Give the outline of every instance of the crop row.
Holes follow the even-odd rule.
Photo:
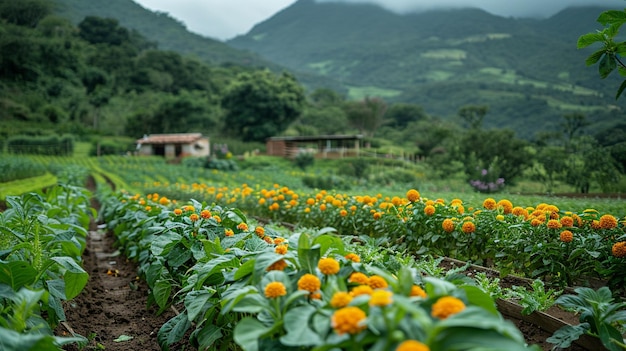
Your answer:
[[[86,339],[81,336],[64,337],[54,336],[53,329],[65,319],[63,303],[76,297],[84,288],[88,280],[88,274],[81,266],[82,258],[91,216],[96,216],[90,205],[91,194],[83,188],[66,185],[57,185],[47,189],[45,193],[28,193],[21,196],[10,196],[6,198],[8,208],[0,214],[0,283],[0,348],[7,351],[42,350],[57,350],[57,347],[70,343],[85,343]]]

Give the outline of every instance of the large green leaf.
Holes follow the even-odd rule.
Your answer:
[[[184,303],[189,320],[192,321],[197,317],[200,312],[202,312],[205,306],[213,295],[215,291],[201,290],[191,291],[185,296]]]
[[[574,341],[579,339],[580,336],[584,334],[588,331],[590,327],[588,323],[584,323],[574,326],[566,325],[555,331],[553,335],[545,340],[559,348],[564,349],[568,348]]]
[[[313,244],[320,244],[320,255],[325,256],[330,248],[334,249],[337,253],[341,255],[345,255],[345,251],[344,244],[340,237],[333,235],[329,234],[325,234],[317,237],[313,240]]]
[[[302,269],[311,274],[315,274],[318,262],[321,256],[320,251],[320,245],[316,245],[312,246],[309,235],[305,233],[302,233],[298,241],[298,257],[299,263]]]
[[[0,328],[0,350],[7,351],[57,351],[60,349],[54,344],[55,338],[49,335],[41,334],[21,334],[15,331],[1,327]]]
[[[54,261],[60,265],[66,270],[64,274],[65,288],[65,295],[68,300],[72,299],[78,295],[83,289],[86,285],[89,277],[86,271],[81,267],[72,259],[68,257],[54,257],[50,259]]]
[[[314,313],[316,312],[316,308],[310,305],[304,305],[289,310],[284,316],[284,327],[287,333],[279,339],[284,345],[291,346],[316,346],[322,343],[323,341],[317,333],[309,327],[309,321]]]
[[[234,341],[245,351],[259,351],[259,340],[265,333],[269,331],[269,328],[264,326],[261,322],[251,317],[246,317],[237,323],[234,330]]]
[[[207,324],[196,334],[196,338],[198,342],[198,350],[208,350],[212,346],[214,342],[220,339],[223,335],[219,327],[211,324]]]
[[[191,325],[186,314],[182,313],[167,321],[159,330],[157,336],[157,340],[162,349],[163,350],[168,351],[170,345],[181,340]]]
[[[168,301],[171,294],[172,288],[171,284],[168,280],[162,279],[156,282],[152,292],[156,302],[160,308],[162,312],[167,306]]]
[[[15,291],[24,286],[32,284],[36,278],[37,273],[30,263],[25,261],[14,261],[12,262],[0,263],[0,282],[8,285]]]
[[[604,37],[602,34],[598,33],[589,33],[583,35],[579,37],[577,44],[578,49],[584,48],[597,42],[602,42],[604,41]]]

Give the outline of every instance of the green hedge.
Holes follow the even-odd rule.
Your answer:
[[[70,135],[59,136],[55,135],[51,136],[34,136],[18,135],[8,139],[7,146],[7,152],[11,154],[31,154],[55,156],[69,156],[73,154],[74,146],[74,138]]]

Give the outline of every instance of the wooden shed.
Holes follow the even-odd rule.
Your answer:
[[[266,153],[270,155],[292,158],[296,157],[300,153],[307,152],[314,153],[316,158],[331,158],[354,157],[359,156],[363,135],[319,135],[317,136],[297,136],[271,137],[266,140]]]
[[[174,134],[157,134],[145,135],[143,138],[136,140],[137,148],[137,155],[152,156],[150,155],[162,156],[166,158],[177,158],[189,156],[198,157],[208,157],[210,154],[210,147],[209,138],[204,136],[200,133],[176,133]]]

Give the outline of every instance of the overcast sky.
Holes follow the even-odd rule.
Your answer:
[[[169,13],[173,17],[183,22],[190,31],[206,36],[221,40],[226,40],[238,35],[247,33],[254,25],[268,18],[297,0],[133,0],[147,9]],[[604,5],[619,9],[626,7],[626,1],[622,0],[316,0],[320,1],[338,1],[356,3],[376,3],[396,12],[404,12],[439,7],[478,7],[496,15],[521,17],[526,16],[549,16],[568,6],[587,5]]]

